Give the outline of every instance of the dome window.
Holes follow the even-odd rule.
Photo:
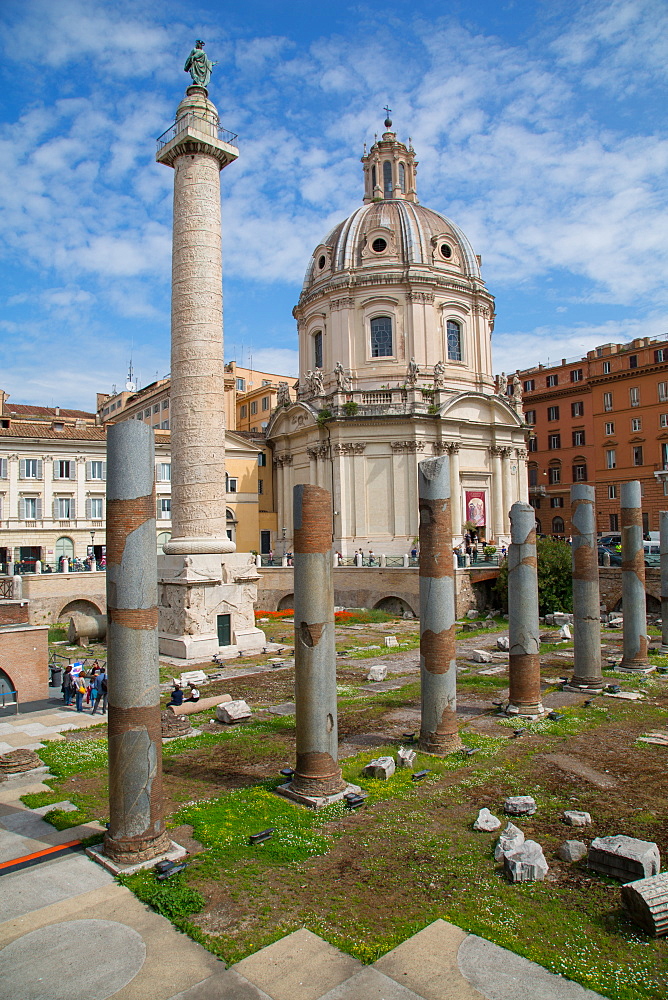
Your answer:
[[[323,366],[323,336],[322,331],[316,331],[313,336],[313,351],[314,365],[316,369],[321,369]]]
[[[452,258],[452,249],[449,244],[443,242],[440,246],[440,251],[441,255],[444,259],[449,260]]]
[[[405,167],[404,163],[399,163],[398,171],[399,179],[399,186],[402,193],[405,193]]]
[[[374,317],[370,322],[371,342],[371,354],[372,358],[392,356],[393,352],[392,337],[392,319],[388,316]]]
[[[447,347],[448,359],[452,361],[462,361],[461,338],[461,328],[458,322],[447,320]]]
[[[392,162],[386,159],[383,163],[383,198],[391,198],[393,185],[392,182]]]
[[[319,257],[318,262],[318,266],[319,270],[323,270],[326,264],[326,258],[324,254]]]
[[[379,237],[374,239],[372,243],[372,250],[377,253],[383,253],[387,248],[387,243],[385,239]]]

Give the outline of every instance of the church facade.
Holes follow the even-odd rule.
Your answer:
[[[348,557],[359,548],[392,555],[408,553],[418,533],[417,462],[447,453],[450,459],[454,539],[461,539],[466,523],[475,524],[480,538],[498,543],[509,540],[509,508],[516,500],[527,500],[526,435],[519,388],[493,379],[490,341],[494,322],[494,300],[481,277],[480,262],[464,233],[451,220],[419,204],[416,192],[417,164],[412,146],[399,142],[388,118],[385,132],[363,156],[364,205],[334,228],[312,254],[295,314],[299,341],[299,385],[297,401],[280,396],[266,431],[274,450],[279,532],[283,531],[285,551],[292,549],[292,491],[295,484],[313,483],[332,491],[334,508],[333,548]]]

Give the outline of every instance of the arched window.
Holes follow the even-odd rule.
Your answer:
[[[74,544],[72,539],[66,536],[58,538],[55,545],[55,556],[57,562],[63,555],[69,559],[74,557]]]
[[[371,356],[374,358],[379,357],[392,356],[393,352],[392,335],[392,319],[388,316],[374,317],[370,322],[371,340]]]
[[[541,523],[539,519],[536,519],[535,523],[536,525],[536,533],[541,535],[542,531],[542,527]]]
[[[451,320],[447,320],[447,352],[449,360],[458,361],[462,361],[461,338],[461,329],[460,324]]]
[[[399,181],[399,186],[402,193],[405,193],[405,167],[404,163],[399,163],[398,171]]]
[[[371,176],[372,182],[372,193],[376,186],[377,180],[377,175],[376,168],[375,164],[372,168],[372,172]]]
[[[530,464],[528,468],[528,474],[529,486],[534,487],[538,485],[538,466],[534,464]]]
[[[552,521],[552,534],[563,535],[564,531],[564,523],[563,518],[559,517],[555,517]]]
[[[391,198],[392,194],[392,166],[391,161],[387,160],[383,162],[383,192],[384,198]]]
[[[315,368],[323,368],[323,338],[322,331],[316,331],[313,336],[313,355]]]
[[[235,518],[234,514],[230,509],[226,509],[226,533],[229,540],[235,542],[237,519]]]
[[[162,555],[164,550],[164,545],[172,538],[171,532],[160,532],[157,537],[157,551],[159,555]]]

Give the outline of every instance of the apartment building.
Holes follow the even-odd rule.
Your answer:
[[[643,522],[645,531],[658,531],[660,510],[668,508],[668,337],[659,339],[639,338],[627,344],[604,344],[580,358],[518,371],[523,388],[523,412],[530,431],[528,471],[530,501],[535,508],[540,532],[559,537],[570,536],[570,486],[582,482],[595,486],[597,526],[599,532],[617,531],[620,525],[620,484],[639,479],[643,497]]]

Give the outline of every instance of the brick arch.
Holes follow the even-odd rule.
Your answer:
[[[420,617],[405,596],[401,597],[391,594],[378,599],[373,606],[373,610],[383,610],[393,614],[402,614],[408,612],[415,617]]]
[[[68,618],[71,614],[76,612],[88,615],[99,615],[104,613],[102,608],[87,596],[82,595],[68,600],[58,614],[57,620]]]
[[[277,611],[294,609],[294,592],[287,592],[277,600],[276,609]]]

